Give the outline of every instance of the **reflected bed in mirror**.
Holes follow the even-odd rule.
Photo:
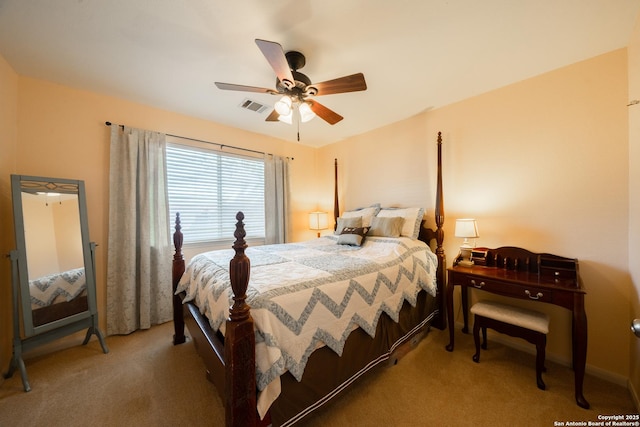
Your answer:
[[[15,230],[16,250],[11,252],[14,308],[14,356],[7,376],[11,375],[16,367],[20,369],[25,390],[30,390],[21,354],[28,349],[86,328],[87,332],[83,344],[87,344],[92,334],[96,335],[104,352],[109,352],[98,326],[95,279],[95,243],[90,242],[89,237],[84,181],[19,175],[12,175],[11,179]]]
[[[66,184],[21,180],[21,191],[29,292],[34,328],[63,318],[89,310],[87,298],[82,239],[81,234],[79,199],[79,186],[75,184]]]

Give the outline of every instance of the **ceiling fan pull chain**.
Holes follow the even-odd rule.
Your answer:
[[[299,143],[300,139],[300,120],[297,120],[297,140]]]

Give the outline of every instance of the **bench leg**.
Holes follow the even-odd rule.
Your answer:
[[[544,366],[545,358],[546,335],[542,335],[536,343],[537,354],[536,355],[536,373],[537,385],[539,389],[544,390],[546,389],[546,386],[542,379],[542,372],[546,370]]]
[[[483,326],[482,329],[483,342],[482,343],[482,349],[486,350],[488,341],[487,338],[487,328]]]

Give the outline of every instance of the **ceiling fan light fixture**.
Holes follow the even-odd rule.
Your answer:
[[[315,112],[313,112],[308,102],[304,102],[300,104],[299,109],[300,117],[302,124],[311,120],[316,116]]]
[[[286,116],[291,114],[292,110],[292,101],[290,97],[285,95],[280,100],[275,103],[274,107],[277,112],[280,116]]]
[[[293,110],[290,110],[288,114],[280,115],[278,116],[278,120],[285,123],[290,124],[292,124],[293,120]]]

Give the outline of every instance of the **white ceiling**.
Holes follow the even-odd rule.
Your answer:
[[[319,118],[300,126],[301,143],[319,147],[433,109],[557,68],[626,46],[640,11],[640,0],[247,0],[237,1],[207,0],[0,0],[0,53],[18,74],[121,98],[295,142],[297,126],[265,121],[270,109],[260,114],[238,107],[245,98],[271,105],[279,98],[266,94],[221,91],[214,86],[214,81],[275,88],[275,74],[253,40],[257,38],[279,42],[285,50],[297,50],[305,54],[308,63],[301,71],[315,83],[359,72],[365,73],[368,91],[318,97],[318,101],[346,118],[333,127]]]

